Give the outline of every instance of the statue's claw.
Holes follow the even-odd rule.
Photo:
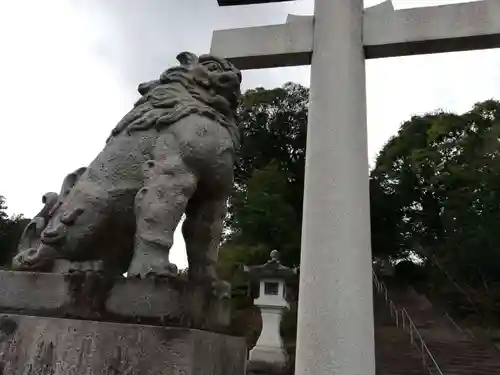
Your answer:
[[[168,263],[163,265],[155,266],[150,265],[145,267],[144,266],[137,269],[132,269],[128,271],[128,277],[144,277],[167,276],[178,276],[178,269],[176,265],[172,263]]]
[[[164,265],[162,269],[151,269],[147,271],[145,275],[146,277],[151,276],[177,276],[178,274],[178,269],[176,265],[172,263],[167,263],[169,264]]]
[[[53,263],[58,257],[58,252],[53,247],[43,244],[36,248],[32,248],[22,251],[13,258],[12,265],[13,269],[19,270],[23,270],[40,271],[50,267]]]

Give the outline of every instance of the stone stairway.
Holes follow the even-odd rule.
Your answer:
[[[397,308],[406,310],[417,328],[440,369],[443,375],[500,375],[500,351],[490,342],[472,336],[461,330],[442,312],[438,311],[426,297],[417,293],[414,289],[407,287],[403,288],[386,282],[389,298]],[[382,295],[375,293],[374,303],[376,334],[376,350],[379,370],[381,375],[412,374],[429,374],[428,370],[424,369],[420,361],[420,371],[414,358],[421,358],[419,352],[412,347],[416,354],[410,354],[407,346],[403,343],[405,334],[408,340],[408,334],[400,328],[396,327],[387,306],[385,314],[383,308],[386,300]],[[391,346],[404,360],[399,361],[397,357],[393,359],[389,354]],[[390,318],[393,323],[392,334],[389,323]],[[407,369],[399,362],[404,362],[408,364]]]
[[[375,346],[377,375],[429,375],[429,373],[423,365],[420,353],[417,350],[410,342],[409,334],[402,329],[396,326],[384,298],[374,292],[374,309],[375,331]]]
[[[381,328],[376,326],[375,333],[376,361],[377,374],[384,375],[429,375],[429,373],[422,364],[421,357],[418,351],[410,344],[407,333],[403,332],[399,328],[395,327],[391,329],[388,327]]]
[[[427,339],[426,343],[438,362],[444,375],[500,375],[500,352],[491,345],[472,339],[453,340],[435,339]]]

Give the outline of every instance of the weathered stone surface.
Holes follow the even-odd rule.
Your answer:
[[[17,311],[57,310],[70,303],[70,295],[68,292],[68,286],[64,279],[64,275],[52,274],[26,273],[0,271],[0,311],[7,309],[11,309]]]
[[[135,375],[244,375],[246,351],[244,339],[213,333],[189,329],[159,327],[131,324],[113,323],[14,315],[0,315],[0,368],[2,375],[78,375],[82,374]]]
[[[84,273],[60,274],[0,271],[0,311],[4,312],[45,316],[50,317],[65,317],[111,321],[142,323],[185,327],[219,331],[223,331],[229,326],[230,318],[229,285],[222,282],[215,286],[193,283],[181,278],[169,277],[125,278],[112,278],[96,273]]]
[[[63,182],[60,194],[52,194],[44,200],[45,206],[26,230],[13,264],[16,269],[32,271],[58,272],[69,267],[81,270],[91,269],[98,264],[106,273],[116,275],[126,272],[140,276],[177,274],[176,267],[169,262],[169,254],[175,230],[184,213],[183,233],[189,264],[190,279],[210,283],[216,280],[216,265],[227,201],[233,186],[233,166],[240,135],[236,123],[236,110],[240,92],[241,72],[224,59],[209,55],[197,56],[186,51],[178,55],[179,65],[166,70],[157,80],[140,84],[138,90],[142,96],[111,132],[104,148],[88,166],[68,175]],[[66,260],[68,264],[61,268],[56,265],[58,259]]]
[[[214,293],[217,291],[212,286],[190,283],[185,280],[172,278],[148,278],[144,279],[134,278],[120,279],[116,281],[107,301],[105,310],[116,317],[138,317],[143,321],[158,320],[164,324],[215,330],[222,330],[230,324],[230,302],[229,297],[230,285],[220,281],[222,293]]]

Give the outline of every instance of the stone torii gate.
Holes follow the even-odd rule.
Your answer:
[[[365,59],[492,48],[500,47],[500,0],[492,0],[394,11],[391,1],[363,10],[363,0],[315,0],[315,16],[290,17],[286,24],[214,31],[211,53],[226,57],[242,70],[311,64],[310,102],[307,140],[298,321],[296,375],[375,375],[370,236],[366,108]],[[219,0],[220,5],[238,5],[281,1],[277,0]]]

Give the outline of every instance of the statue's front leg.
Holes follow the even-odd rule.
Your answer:
[[[129,275],[137,275],[141,276],[175,274],[177,273],[177,267],[169,262],[169,251],[173,244],[174,232],[184,213],[189,199],[196,189],[197,179],[193,173],[183,162],[180,153],[176,153],[173,147],[164,154],[164,158],[155,161],[151,160],[145,163],[147,178],[143,188],[137,193],[135,205],[136,218],[137,222],[134,247],[134,256],[128,271]]]
[[[227,209],[227,196],[224,195],[216,198],[200,199],[193,199],[189,204],[186,213],[186,218],[183,224],[182,231],[186,246],[186,250],[189,264],[189,270],[188,275],[191,280],[206,281],[217,281],[217,275],[216,269],[223,225]]]

